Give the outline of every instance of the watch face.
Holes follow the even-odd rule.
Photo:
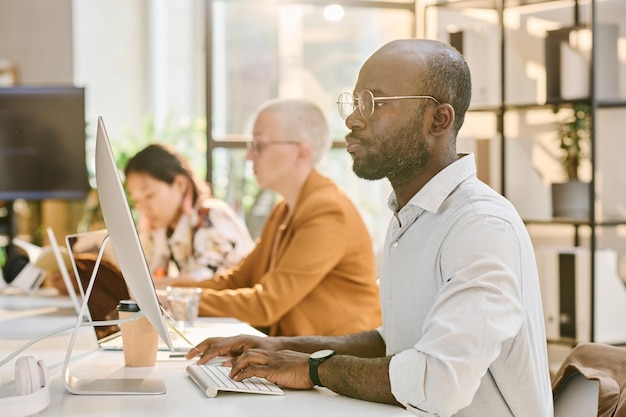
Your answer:
[[[334,352],[333,350],[325,349],[326,350],[322,350],[312,353],[310,356],[310,358],[315,359],[319,359],[327,357],[335,353]]]

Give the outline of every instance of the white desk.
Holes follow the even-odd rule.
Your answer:
[[[148,417],[192,415],[233,416],[315,416],[408,416],[413,415],[399,407],[367,402],[339,396],[324,388],[316,388],[309,390],[285,390],[285,396],[273,396],[233,393],[221,393],[215,398],[207,398],[185,374],[185,367],[190,361],[158,361],[156,366],[151,368],[124,368],[123,353],[97,350],[93,330],[83,327],[72,355],[71,371],[74,376],[88,378],[124,378],[159,377],[165,381],[167,393],[163,395],[129,396],[123,395],[108,396],[88,395],[74,395],[65,390],[61,374],[66,350],[71,334],[71,330],[37,343],[18,356],[31,355],[46,362],[51,378],[51,405],[37,416],[83,416],[87,415]],[[51,307],[45,307],[46,303],[26,301],[22,303],[19,299],[0,296],[0,359],[4,358],[25,342],[49,330],[68,324],[75,323],[75,315],[69,302],[54,300]],[[0,397],[14,395],[14,360],[0,369],[1,378]],[[20,309],[20,304],[29,307]]]

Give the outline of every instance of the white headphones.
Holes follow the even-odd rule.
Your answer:
[[[4,398],[0,398],[0,409],[3,417],[25,417],[36,413],[46,408],[50,402],[50,397],[49,378],[47,368],[42,360],[36,360],[33,356],[19,357],[15,364],[15,382],[16,396]]]

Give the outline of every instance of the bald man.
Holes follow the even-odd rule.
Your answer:
[[[358,176],[371,180],[387,178],[394,189],[387,203],[395,214],[389,225],[379,270],[383,324],[376,330],[341,337],[249,338],[208,339],[199,345],[203,363],[218,355],[231,355],[232,377],[238,381],[256,375],[288,387],[305,389],[320,384],[340,394],[365,400],[399,405],[419,416],[551,416],[553,412],[540,288],[532,244],[520,216],[505,198],[477,179],[474,155],[456,153],[456,138],[471,100],[470,72],[464,58],[451,46],[437,41],[412,39],[394,41],[378,49],[362,66],[353,94],[342,93],[337,104],[350,132],[346,137],[347,149],[353,159],[353,170]]]

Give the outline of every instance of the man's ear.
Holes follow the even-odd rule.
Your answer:
[[[455,112],[453,107],[449,103],[445,103],[438,106],[433,117],[433,121],[431,125],[430,133],[436,137],[441,136],[445,132],[451,130],[455,120]]]

